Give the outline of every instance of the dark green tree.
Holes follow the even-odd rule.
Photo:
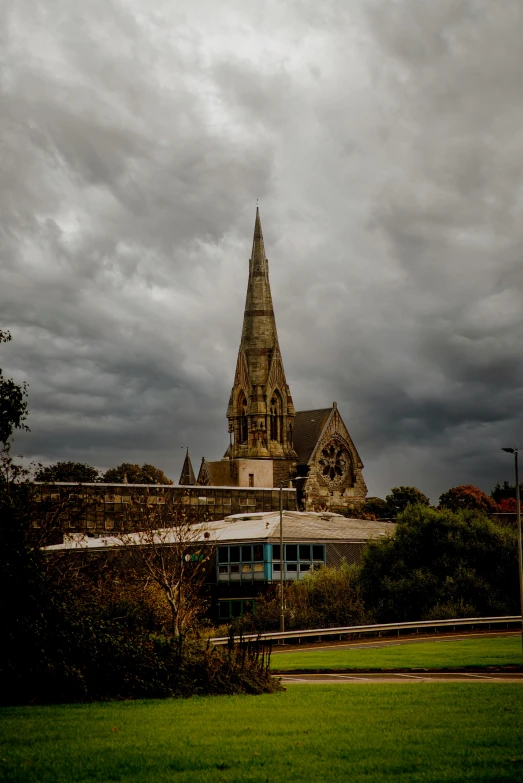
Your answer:
[[[0,368],[0,443],[6,445],[12,435],[14,429],[29,430],[29,428],[23,423],[27,417],[28,413],[27,398],[27,383],[18,384],[9,378],[5,378]],[[11,336],[9,332],[0,330],[0,343],[6,343],[11,341]]]
[[[399,517],[394,536],[370,543],[364,551],[360,580],[366,607],[375,613],[377,622],[394,622],[456,617],[517,614],[519,600],[516,531],[509,526],[496,523],[480,512],[467,510],[456,512],[432,509],[422,506],[410,506]]]
[[[146,464],[140,466],[137,464],[123,463],[115,468],[108,469],[103,477],[103,481],[107,483],[117,483],[144,484],[174,484],[171,480],[167,478],[163,471],[152,465]]]
[[[63,482],[94,483],[100,481],[100,472],[91,466],[83,463],[72,462],[68,462],[57,462],[52,465],[40,468],[35,474],[35,480],[43,482]]]
[[[505,480],[501,486],[498,482],[490,494],[495,503],[499,503],[505,500],[516,499],[516,487]],[[523,481],[520,485],[520,494],[523,498]]]
[[[387,502],[383,499],[378,497],[367,497],[363,505],[366,513],[374,515],[376,519],[382,519],[388,517],[389,509]]]
[[[395,517],[406,509],[408,505],[415,505],[430,506],[429,498],[423,494],[420,490],[412,486],[400,486],[392,489],[390,494],[386,496],[385,500],[387,505],[388,516]]]

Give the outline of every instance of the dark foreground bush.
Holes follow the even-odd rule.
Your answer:
[[[141,627],[133,627],[126,617],[112,619],[106,616],[102,608],[84,606],[79,610],[73,607],[57,612],[55,607],[42,613],[40,623],[32,628],[21,626],[22,638],[10,637],[10,643],[0,653],[0,704],[50,703],[119,699],[177,697],[241,693],[252,694],[272,692],[281,688],[279,682],[270,676],[270,646],[262,643],[241,641],[224,647],[216,647],[197,639],[178,640],[150,633]]]
[[[126,583],[121,572],[110,571],[104,563],[86,562],[85,568],[70,558],[51,562],[27,536],[26,506],[0,490],[0,705],[142,698],[187,697],[192,695],[272,692],[282,687],[269,673],[270,649],[267,645],[241,642],[217,649],[197,639],[175,639],[166,634],[158,604],[143,585]]]

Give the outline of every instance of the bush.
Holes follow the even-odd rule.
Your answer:
[[[518,574],[516,532],[509,526],[498,524],[479,512],[466,510],[457,512],[446,510],[437,511],[423,506],[409,507],[399,516],[395,536],[367,544],[364,551],[360,579],[362,591],[367,607],[374,611],[378,622],[394,622],[444,618],[455,612],[455,616],[470,616],[514,614],[518,612]]]
[[[253,643],[230,644],[225,648],[214,648],[197,638],[173,638],[163,632],[168,622],[164,599],[153,588],[125,581],[124,562],[118,566],[86,555],[78,560],[72,552],[57,559],[42,554],[28,534],[31,517],[29,495],[22,488],[12,496],[0,493],[1,534],[0,559],[0,614],[3,623],[0,650],[0,704],[14,704],[83,701],[123,698],[154,698],[200,694],[272,692],[281,686],[269,673],[270,647]]]
[[[309,572],[304,579],[292,583],[284,588],[285,618],[285,629],[307,629],[312,628],[345,626],[365,623],[371,621],[365,611],[357,577],[357,568],[343,561],[339,567],[325,567]],[[242,630],[266,631],[279,629],[280,617],[280,602],[279,591],[275,590],[272,594],[257,599],[256,612],[235,622],[232,627],[235,632]]]

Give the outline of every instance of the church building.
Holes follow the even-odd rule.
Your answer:
[[[363,464],[335,403],[330,407],[296,412],[285,372],[279,344],[269,279],[269,268],[264,245],[260,216],[257,208],[242,332],[234,379],[227,410],[230,443],[222,459],[218,461],[202,461],[197,483],[202,485],[237,487],[296,487],[298,508],[305,511],[348,511],[364,501],[367,491],[362,472]],[[180,484],[191,483],[194,472],[187,452]]]

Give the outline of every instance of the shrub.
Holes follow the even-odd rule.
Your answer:
[[[518,611],[518,578],[516,532],[509,526],[498,524],[479,512],[466,510],[455,512],[418,506],[409,508],[399,517],[395,536],[369,543],[364,551],[360,579],[362,591],[367,607],[374,611],[378,622],[396,622],[447,617],[450,610],[462,615],[494,615],[513,614]]]
[[[365,610],[357,577],[357,568],[343,561],[339,567],[324,567],[310,572],[301,580],[291,583],[284,588],[285,624],[286,629],[301,629],[355,625],[370,621]],[[278,589],[273,592],[257,600],[256,612],[252,615],[239,619],[232,626],[235,631],[243,630],[266,631],[279,629],[280,617],[280,599]]]

